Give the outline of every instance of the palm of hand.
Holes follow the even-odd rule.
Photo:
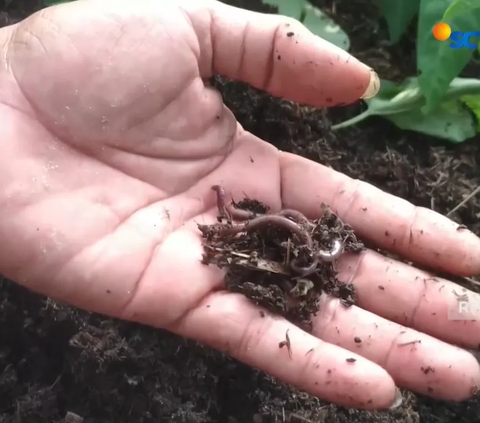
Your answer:
[[[286,203],[294,203],[305,212],[314,213],[318,205],[307,204],[292,187],[293,181],[314,170],[299,159],[280,154],[277,150],[241,129],[216,92],[205,86],[202,79],[213,74],[214,60],[199,40],[207,33],[208,14],[199,13],[194,21],[179,7],[164,4],[153,9],[147,1],[115,8],[112,2],[82,2],[50,10],[14,33],[6,58],[15,82],[10,84],[2,109],[11,126],[21,131],[5,143],[11,157],[0,165],[11,177],[3,184],[0,199],[5,214],[0,225],[2,238],[16,240],[0,258],[3,273],[31,288],[86,309],[166,328],[226,350],[236,357],[331,400],[364,407],[385,406],[392,400],[394,383],[383,369],[360,357],[357,367],[346,368],[343,364],[350,353],[297,330],[292,336],[304,351],[321,346],[315,360],[324,360],[337,370],[335,391],[328,387],[328,375],[311,375],[305,370],[313,364],[306,358],[293,362],[277,346],[289,324],[273,317],[261,319],[256,309],[240,297],[221,292],[222,272],[200,264],[202,249],[196,223],[212,223],[216,212],[210,186],[220,182],[237,198],[245,192],[277,209]],[[399,335],[395,324],[382,320],[384,342],[359,353],[381,364],[402,384],[424,392],[430,387],[428,379],[402,374],[402,358],[390,349]],[[458,399],[465,396],[478,377],[478,367],[467,354],[425,336],[426,350],[443,347],[446,355],[458,353],[471,373],[449,373],[446,360],[438,362],[436,395],[447,398],[454,380]],[[364,326],[376,320],[361,310],[337,311],[331,306],[317,321],[316,335],[350,349],[351,336],[336,340],[333,327],[327,324],[337,313],[341,325],[351,325],[358,318]],[[340,266],[346,279],[360,263],[348,257]],[[419,367],[431,360],[424,351],[411,358]],[[345,179],[330,175],[331,183],[346,188]],[[360,378],[364,383],[351,388],[352,378]],[[332,195],[324,202],[341,204]],[[377,390],[361,374],[382,387]],[[385,318],[399,318],[384,310]],[[423,327],[437,334],[428,322]],[[377,256],[370,257],[380,267]],[[417,336],[412,329],[406,335]]]
[[[23,95],[32,107],[30,122],[12,110],[15,117],[24,121],[26,135],[20,160],[30,162],[28,167],[16,165],[16,186],[22,179],[35,193],[29,192],[31,204],[15,218],[34,219],[39,224],[24,236],[30,240],[30,266],[18,263],[23,268],[22,279],[27,282],[34,277],[40,289],[48,289],[47,284],[63,287],[59,297],[74,298],[79,306],[130,318],[135,314],[147,313],[161,302],[163,317],[156,315],[158,325],[165,326],[177,320],[220,282],[199,263],[201,251],[195,222],[204,222],[210,218],[204,214],[214,207],[209,187],[215,181],[228,181],[228,186],[241,191],[259,179],[270,181],[263,190],[278,193],[278,160],[274,149],[261,144],[249,134],[241,133],[233,116],[224,106],[218,93],[205,87],[198,69],[194,30],[177,8],[168,8],[169,18],[158,21],[143,18],[142,25],[132,20],[120,31],[119,24],[103,14],[93,14],[99,7],[79,8],[92,30],[69,26],[61,10],[44,15],[51,27],[61,25],[60,31],[43,34],[42,43],[44,51],[33,44],[31,33],[19,32],[13,48],[11,66]],[[28,55],[20,54],[18,46],[24,41],[36,49]],[[136,29],[147,27],[150,35],[136,34]],[[256,166],[248,157],[260,157]],[[20,73],[22,69],[35,69],[35,72]],[[30,181],[34,176],[37,180],[33,187]],[[178,49],[185,39],[188,45]]]

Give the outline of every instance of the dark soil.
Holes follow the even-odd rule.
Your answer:
[[[404,392],[404,403],[400,408],[387,412],[358,412],[331,405],[289,387],[218,352],[159,330],[86,313],[33,294],[4,279],[0,288],[0,423],[59,422],[76,421],[75,414],[84,418],[84,423],[215,422],[229,423],[308,422],[342,422],[466,423],[479,421],[480,405],[478,397],[461,404],[448,404]],[[331,124],[352,116],[361,110],[362,104],[325,111],[299,106],[270,96],[239,83],[217,78],[215,84],[245,129],[284,150],[296,153],[368,182],[418,205],[428,207],[445,214],[455,208],[480,183],[480,138],[458,145],[443,145],[428,137],[400,130],[379,119],[372,119],[354,128],[335,133],[329,130]],[[316,0],[318,4],[332,13],[352,37],[352,53],[378,70],[383,78],[398,79],[415,73],[413,43],[407,37],[396,47],[388,47],[385,28],[370,0]],[[36,0],[3,0],[0,23],[4,25],[25,17],[41,7]],[[480,235],[479,199],[474,197],[450,216]],[[231,0],[230,3],[260,11],[272,12],[271,8],[260,4],[258,0]],[[282,241],[268,258],[283,263]],[[475,64],[466,72],[478,75],[480,70]],[[267,235],[271,242],[287,235]],[[242,287],[241,281],[228,286]],[[333,281],[330,272],[325,280]],[[254,238],[249,246],[255,250]]]

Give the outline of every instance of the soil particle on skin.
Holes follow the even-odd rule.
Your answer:
[[[4,279],[0,283],[0,423],[64,423],[73,419],[85,423],[152,423],[156,422],[207,423],[276,423],[280,422],[371,423],[477,423],[480,410],[478,395],[460,404],[445,403],[403,391],[403,404],[394,410],[369,413],[350,410],[327,403],[284,384],[221,353],[163,331],[84,312],[38,296]],[[334,133],[330,131],[331,124],[352,117],[364,108],[362,104],[323,110],[306,107],[275,98],[237,82],[215,77],[214,84],[223,95],[226,103],[245,129],[286,151],[296,153],[373,184],[395,195],[445,214],[456,206],[480,184],[480,138],[458,145],[445,145],[432,138],[400,130],[380,119],[371,119],[355,127]],[[386,29],[372,0],[314,0],[325,10],[329,11],[351,35],[353,54],[377,70],[383,78],[398,80],[415,73],[414,46],[408,36],[397,46],[389,47]],[[37,0],[2,1],[0,24],[12,24],[42,7]],[[479,197],[473,197],[451,216],[459,223],[480,235]],[[262,4],[257,0],[231,0],[227,3],[253,10],[275,14],[275,8]],[[288,348],[288,333],[278,339],[279,347]],[[479,75],[479,67],[474,63],[464,75]],[[436,370],[424,367],[417,370],[430,375]],[[294,360],[296,346],[290,344]]]

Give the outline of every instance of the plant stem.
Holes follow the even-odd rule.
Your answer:
[[[450,86],[442,99],[443,100],[451,100],[455,99],[464,95],[475,95],[480,94],[480,80],[472,79],[472,80],[464,83],[460,86],[455,86],[455,81],[453,82],[453,86]]]
[[[332,125],[331,130],[335,130],[351,126],[359,122],[368,118],[371,114],[368,109],[360,114],[350,119],[335,125]]]

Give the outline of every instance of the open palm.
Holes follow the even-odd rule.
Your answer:
[[[273,315],[260,316],[258,309],[241,296],[224,292],[221,270],[201,264],[202,246],[196,223],[214,223],[216,211],[211,185],[220,184],[237,200],[245,193],[277,209],[290,206],[315,217],[324,201],[362,235],[417,262],[458,274],[471,274],[480,271],[480,259],[471,253],[480,246],[479,240],[469,231],[458,231],[455,223],[307,160],[281,152],[241,128],[218,94],[204,82],[214,74],[226,75],[296,101],[322,106],[354,102],[367,90],[371,72],[359,62],[307,32],[301,25],[283,17],[254,14],[211,1],[184,1],[180,2],[92,0],[49,8],[2,32],[3,57],[0,72],[0,115],[3,134],[0,161],[0,234],[3,241],[0,272],[29,288],[86,309],[163,328],[222,349],[237,358],[326,399],[358,408],[388,407],[393,401],[396,384],[440,398],[459,400],[472,395],[480,379],[479,367],[472,355],[443,341],[476,348],[480,340],[480,322],[448,320],[448,312],[456,301],[451,281],[435,280],[419,270],[388,259],[370,250],[357,256],[346,255],[338,262],[340,280],[357,284],[360,307],[343,308],[335,300],[324,298],[311,335]],[[292,357],[278,346],[288,329],[294,350]],[[355,356],[356,363],[345,362]]]

